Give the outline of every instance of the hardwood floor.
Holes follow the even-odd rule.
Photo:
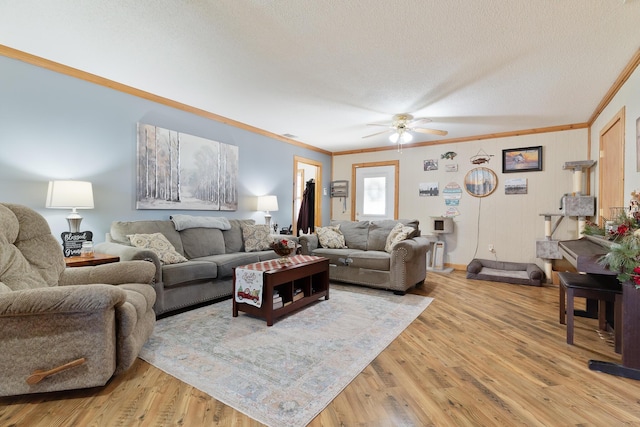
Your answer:
[[[640,425],[640,382],[591,371],[586,367],[589,359],[618,362],[622,359],[615,352],[607,334],[597,333],[597,319],[576,318],[575,346],[565,344],[566,328],[558,323],[558,288],[550,285],[541,288],[479,281],[466,280],[462,271],[442,276],[429,271],[426,284],[412,292],[434,297],[435,301],[326,408],[312,421],[311,426],[516,426],[593,426]],[[260,424],[139,359],[132,369],[101,388],[43,395],[22,396],[0,399],[0,426],[256,426]]]

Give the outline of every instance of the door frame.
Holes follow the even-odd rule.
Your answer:
[[[399,160],[392,160],[390,161],[371,162],[363,163],[358,163],[352,164],[352,188],[351,193],[353,196],[351,202],[351,220],[355,222],[356,206],[356,191],[357,187],[356,182],[356,170],[360,168],[388,166],[393,166],[394,168],[394,208],[394,219],[398,219],[399,191]]]
[[[599,163],[598,172],[598,198],[599,202],[598,211],[598,222],[600,226],[604,226],[603,220],[609,216],[604,211],[604,207],[599,203],[603,200],[603,189],[605,188],[614,194],[614,198],[608,198],[617,202],[619,206],[623,206],[624,202],[624,190],[625,164],[624,160],[625,146],[625,108],[624,105],[602,129],[599,134],[599,152],[598,159]],[[618,157],[620,166],[622,171],[621,173],[622,183],[618,183],[610,186],[601,159],[605,154],[608,158],[614,155]],[[603,142],[604,136],[618,123],[620,127],[619,137],[615,145],[618,150],[614,152],[609,151],[605,152],[603,148]]]
[[[322,225],[322,193],[320,189],[322,188],[322,163],[314,160],[295,155],[294,154],[292,191],[292,198],[291,202],[292,210],[292,221],[293,235],[297,235],[297,220],[296,203],[295,205],[297,190],[296,185],[297,177],[297,173],[301,163],[310,165],[316,167],[316,173],[315,177],[304,177],[305,182],[303,185],[310,179],[314,179],[316,184],[315,198],[314,202],[314,226],[318,227]]]

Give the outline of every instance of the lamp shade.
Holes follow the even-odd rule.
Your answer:
[[[405,130],[401,130],[395,132],[389,136],[389,140],[394,144],[399,142],[400,140],[400,143],[408,143],[412,141],[414,136]]]
[[[257,202],[257,211],[278,211],[278,206],[277,197],[274,195],[266,195],[264,196],[259,196]]]
[[[47,197],[45,207],[50,208],[81,209],[94,209],[92,186],[91,182],[81,181],[49,181]]]

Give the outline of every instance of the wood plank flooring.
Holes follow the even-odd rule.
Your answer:
[[[558,323],[558,288],[550,284],[540,288],[480,281],[467,280],[462,271],[443,276],[429,271],[426,283],[412,292],[434,297],[435,301],[326,408],[312,421],[311,426],[596,426],[640,425],[640,382],[591,371],[586,367],[589,359],[620,362],[621,357],[614,352],[608,334],[597,333],[597,319],[576,318],[575,345],[566,345],[566,328]],[[100,388],[42,395],[0,398],[0,426],[260,426],[257,422],[138,359],[131,370]]]

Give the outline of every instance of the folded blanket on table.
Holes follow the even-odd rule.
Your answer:
[[[216,228],[222,230],[229,230],[231,227],[230,223],[227,218],[223,217],[193,216],[189,215],[176,214],[169,217],[174,223],[176,231],[179,231],[190,228]]]

